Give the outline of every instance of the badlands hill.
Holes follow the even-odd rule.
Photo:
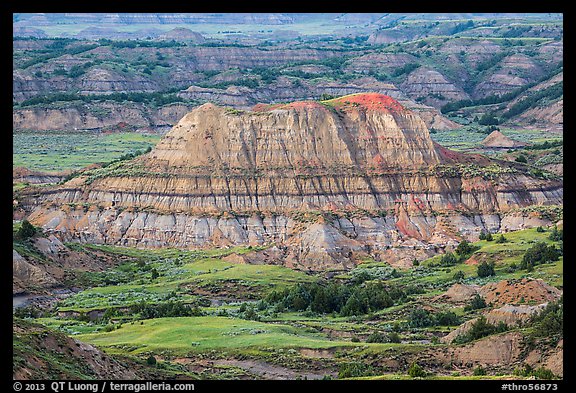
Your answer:
[[[527,145],[522,142],[516,141],[506,136],[499,131],[496,130],[491,133],[483,140],[481,144],[486,147],[495,148],[512,148],[519,147]]]
[[[455,244],[463,237],[476,238],[480,230],[514,229],[545,224],[543,218],[521,215],[526,206],[563,204],[563,185],[560,179],[534,177],[520,164],[492,160],[480,155],[468,155],[451,151],[433,142],[423,119],[387,95],[370,93],[351,95],[325,101],[300,101],[287,104],[257,105],[250,112],[204,104],[183,117],[151,152],[134,159],[86,172],[59,186],[26,191],[18,197],[20,205],[30,212],[29,220],[62,239],[142,247],[183,247],[222,246],[235,244],[272,245],[268,256],[276,262],[303,269],[349,268],[366,256],[408,266],[414,258],[428,257],[447,245]]]

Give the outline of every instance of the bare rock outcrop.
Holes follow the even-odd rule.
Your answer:
[[[487,322],[493,325],[497,325],[504,322],[507,326],[512,327],[527,321],[534,315],[541,311],[546,307],[547,303],[543,303],[535,306],[525,305],[520,305],[518,306],[507,304],[499,308],[488,311],[483,314]],[[478,318],[474,318],[464,323],[447,335],[441,338],[441,342],[449,343],[453,342],[457,337],[468,332],[476,321],[477,322]]]
[[[518,332],[509,332],[500,335],[490,336],[465,346],[459,347],[452,347],[447,350],[451,359],[454,364],[473,365],[498,365],[511,364],[521,359],[523,338],[522,334]]]
[[[436,300],[442,300],[455,303],[462,303],[468,301],[478,294],[479,286],[475,285],[468,285],[464,284],[456,283],[449,288],[446,292],[434,298]]]
[[[495,130],[488,135],[481,143],[484,147],[493,148],[514,148],[519,147],[526,146],[526,143],[516,141],[506,136],[499,131]]]
[[[64,379],[99,379],[110,378],[122,380],[133,380],[147,375],[122,362],[91,345],[71,338],[59,332],[51,331],[42,326],[16,319],[13,324],[14,343],[18,342],[21,345],[14,345],[15,356],[22,360],[13,364],[13,378],[18,380],[41,379],[49,375],[53,378]],[[53,356],[45,356],[44,353],[49,353]],[[57,364],[54,359],[60,359]]]
[[[480,229],[498,229],[507,215],[524,206],[562,203],[562,181],[533,178],[521,164],[491,160],[483,156],[459,153],[443,148],[431,139],[426,125],[418,115],[389,96],[376,93],[361,93],[324,101],[299,101],[286,104],[261,104],[245,111],[205,104],[188,113],[163,138],[152,151],[133,160],[86,172],[62,185],[22,192],[18,202],[30,212],[30,221],[63,239],[145,247],[191,247],[236,244],[261,245],[274,243],[289,247],[285,260],[287,264],[302,268],[351,268],[358,255],[368,253],[384,260],[394,254],[391,250],[400,248],[424,255],[437,252],[439,247],[462,236],[476,236]]]
[[[548,284],[541,279],[524,278],[519,280],[504,280],[497,282],[487,284],[480,288],[480,295],[484,298],[486,302],[495,306],[499,306],[509,304],[520,304],[527,303],[540,304],[557,300],[561,297],[562,291]]]

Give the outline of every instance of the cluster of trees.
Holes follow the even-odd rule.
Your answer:
[[[254,78],[243,78],[233,81],[225,81],[221,82],[213,83],[208,82],[198,83],[198,86],[208,88],[226,89],[228,87],[233,85],[238,86],[245,86],[251,88],[258,88],[259,84],[258,80]]]
[[[549,149],[555,147],[561,146],[563,145],[563,141],[559,140],[560,141],[546,141],[542,143],[538,144],[539,143],[524,147],[524,149],[529,150],[542,150]]]
[[[472,325],[470,329],[465,333],[461,334],[455,338],[454,343],[459,344],[467,343],[480,338],[488,336],[494,334],[504,332],[508,330],[508,326],[503,322],[499,322],[496,326],[488,322],[485,316],[480,316]]]
[[[20,64],[18,68],[24,69],[28,68],[33,65],[45,62],[53,58],[56,58],[65,55],[74,55],[90,50],[97,48],[98,46],[97,44],[93,44],[79,45],[72,48],[66,48],[69,42],[65,41],[57,41],[46,48],[50,52],[43,55],[36,56]]]
[[[366,342],[369,343],[401,343],[401,339],[399,334],[396,332],[392,332],[388,334],[386,334],[379,332],[373,332],[367,337]]]
[[[563,296],[557,301],[548,303],[544,310],[532,317],[530,321],[533,326],[531,336],[535,338],[557,338],[563,335]]]
[[[458,245],[455,249],[455,252],[447,252],[441,257],[439,262],[436,266],[443,266],[448,267],[453,266],[464,261],[469,258],[472,253],[480,248],[479,246],[475,246],[471,244],[471,243],[464,239]]]
[[[482,278],[484,277],[493,276],[496,274],[495,271],[495,262],[493,261],[487,262],[485,261],[483,262],[477,266],[477,275]]]
[[[467,22],[458,23],[449,33],[449,35],[453,35],[472,28],[474,27],[474,23],[472,20],[468,20]]]
[[[558,230],[557,226],[555,225],[552,230],[549,236],[548,235],[549,240],[555,241],[559,241],[563,240],[563,230]]]
[[[524,269],[528,271],[532,271],[536,265],[548,263],[553,262],[558,260],[560,256],[559,250],[553,245],[548,245],[544,242],[539,242],[533,246],[528,249],[525,253],[520,264],[520,269]]]
[[[28,221],[29,220],[24,219],[21,224],[20,228],[16,231],[15,237],[20,240],[24,240],[28,239],[32,237],[37,233],[38,229]]]
[[[536,81],[527,84],[507,93],[500,95],[492,95],[474,100],[469,99],[450,102],[441,107],[441,113],[446,114],[460,109],[466,107],[498,104],[510,101],[514,99],[527,90],[541,82],[549,79],[563,70],[563,62],[561,61],[552,71]],[[477,69],[480,71],[493,67],[498,62],[509,53],[503,52],[502,53],[484,62],[479,64]]]
[[[148,146],[144,151],[138,150],[134,152],[127,153],[121,156],[117,159],[113,161],[111,161],[108,165],[119,161],[123,161],[130,160],[134,158],[143,154],[148,153],[151,151],[152,147]]]
[[[431,326],[454,326],[458,325],[462,323],[462,319],[452,311],[444,311],[437,313],[433,313],[427,310],[419,308],[412,311],[409,316],[407,322],[409,327],[419,328]]]
[[[484,299],[478,294],[476,294],[469,302],[464,308],[465,313],[466,312],[474,310],[486,308],[488,306],[487,305]]]
[[[493,235],[489,232],[486,232],[483,230],[482,229],[479,235],[479,240],[493,241],[494,239]],[[496,243],[505,243],[508,241],[506,237],[502,234],[496,239]]]
[[[502,36],[504,38],[515,38],[520,36],[526,32],[530,31],[532,28],[532,26],[512,26],[509,30],[503,33]]]
[[[147,319],[169,317],[179,317],[200,316],[204,315],[200,308],[196,305],[192,307],[180,301],[168,300],[170,301],[151,304],[149,303],[142,302],[131,307],[131,314],[139,314],[141,319]]]
[[[68,76],[74,78],[78,77],[84,74],[88,68],[89,68],[95,64],[91,62],[87,62],[81,65],[77,64],[72,66],[68,72]]]
[[[105,95],[86,95],[63,93],[56,93],[48,95],[39,95],[23,101],[19,105],[23,107],[41,104],[50,104],[55,102],[64,101],[68,102],[73,101],[81,101],[87,103],[97,101],[113,101],[120,102],[129,101],[139,103],[144,103],[159,106],[177,102],[184,102],[185,100],[173,93],[161,92],[132,92],[130,93],[113,93]]]
[[[174,40],[167,41],[135,40],[112,40],[104,38],[98,39],[99,44],[103,46],[109,46],[112,48],[122,49],[123,48],[149,47],[158,48],[179,47],[186,46],[186,43],[178,42]]]
[[[372,366],[364,363],[358,362],[351,363],[345,363],[340,365],[338,376],[339,379],[347,378],[360,377],[374,375],[375,371]]]
[[[525,111],[526,110],[538,106],[543,100],[547,100],[551,101],[557,99],[563,95],[563,82],[559,82],[542,90],[536,91],[532,93],[527,97],[521,100],[510,107],[510,109],[502,114],[502,119],[506,120]]]
[[[346,37],[343,39],[343,43],[346,44],[361,44],[365,42],[370,37],[368,36],[357,36],[355,37]]]
[[[525,363],[524,368],[519,368],[514,370],[514,374],[520,376],[529,378],[530,377],[535,377],[536,380],[551,380],[558,379],[551,370],[544,367],[540,367],[536,369],[529,365]]]
[[[500,121],[492,112],[487,112],[489,113],[484,113],[480,119],[477,122],[481,125],[493,126],[497,125],[501,122]]]
[[[396,68],[392,73],[392,77],[397,77],[411,72],[420,67],[420,64],[414,63],[408,63],[404,65],[404,66]]]
[[[397,288],[387,288],[382,282],[370,282],[360,285],[331,282],[329,283],[323,282],[321,283],[301,283],[293,287],[278,291],[271,292],[265,299],[266,303],[278,305],[288,310],[299,311],[310,310],[317,313],[338,313],[343,316],[361,315],[389,307],[400,301],[404,300],[407,296],[406,292]]]
[[[477,63],[476,69],[478,72],[482,72],[487,70],[493,67],[510,54],[508,51],[503,51],[501,52],[496,54],[490,58],[481,62]]]
[[[479,235],[479,240],[493,241],[493,237],[491,233],[490,232],[486,232],[483,230],[482,229]]]

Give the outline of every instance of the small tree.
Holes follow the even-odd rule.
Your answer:
[[[147,361],[146,361],[149,366],[153,366],[157,364],[157,362],[156,358],[152,355],[150,355],[147,359]]]
[[[465,307],[463,311],[468,311],[485,308],[487,307],[487,305],[484,299],[478,294],[476,294]]]
[[[383,343],[387,342],[386,336],[383,334],[379,332],[374,332],[368,336],[366,340],[367,343]]]
[[[408,324],[412,327],[416,328],[430,326],[434,324],[433,318],[429,311],[420,308],[416,308],[418,309],[413,310],[409,316],[408,320]]]
[[[487,262],[483,262],[477,266],[477,276],[483,278],[483,277],[494,276],[495,274],[494,265],[495,267],[495,265],[493,261],[492,261],[488,263]]]
[[[473,246],[465,239],[459,243],[455,250],[460,256],[466,255],[474,251],[474,246]]]
[[[396,332],[392,332],[388,334],[388,341],[391,343],[401,343],[401,339],[400,335]]]
[[[18,230],[16,234],[17,237],[24,240],[29,238],[33,236],[37,233],[37,228],[32,225],[28,220],[24,219],[22,222],[21,226]]]
[[[492,241],[493,239],[493,237],[491,233],[489,231],[486,235],[485,240],[488,241]]]
[[[157,279],[159,276],[159,274],[157,270],[155,269],[157,268],[153,268],[151,271],[151,278],[153,279]]]
[[[465,273],[461,270],[459,270],[454,274],[453,279],[456,281],[460,281],[464,279],[465,275]]]
[[[486,370],[481,366],[479,366],[474,369],[473,374],[475,376],[485,376],[486,374]]]
[[[549,236],[549,240],[556,241],[563,240],[563,232],[562,230],[558,230],[557,226],[555,225],[552,230]]]
[[[483,230],[481,230],[479,236],[479,240],[486,240],[486,232]]]
[[[447,312],[442,312],[436,315],[435,317],[436,323],[435,322],[436,325],[447,326],[455,326],[461,324],[462,322],[461,318],[451,311],[445,311]]]
[[[440,262],[441,265],[444,266],[452,266],[456,264],[457,264],[458,261],[454,254],[452,252],[448,252],[442,256]]]
[[[421,377],[425,377],[426,373],[422,367],[420,366],[415,362],[414,361],[408,369],[408,375],[413,378]]]
[[[497,237],[496,243],[506,243],[508,241],[502,233],[498,238]]]

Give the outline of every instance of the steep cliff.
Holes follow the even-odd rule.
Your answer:
[[[242,111],[205,104],[184,116],[151,152],[133,160],[86,172],[62,185],[28,192],[20,196],[20,203],[31,211],[30,220],[64,239],[147,247],[175,246],[182,247],[234,244],[280,244],[284,248],[284,262],[290,266],[313,269],[348,268],[367,255],[401,265],[409,265],[413,257],[429,255],[464,236],[475,237],[481,229],[497,230],[507,217],[520,214],[517,209],[525,206],[562,203],[562,181],[533,178],[522,165],[492,161],[485,157],[452,152],[433,142],[422,119],[389,96],[367,92],[321,102],[303,101],[288,104],[258,105],[251,111]],[[521,225],[526,221],[520,216],[513,223]]]

